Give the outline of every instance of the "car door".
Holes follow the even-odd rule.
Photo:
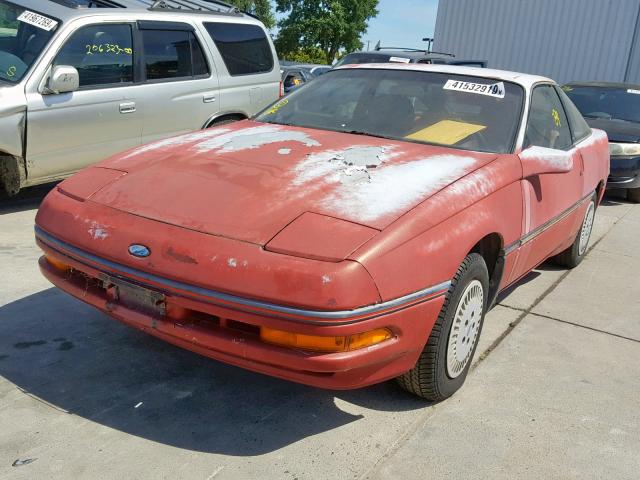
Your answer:
[[[142,63],[142,75],[145,83],[139,87],[139,108],[144,118],[142,137],[143,143],[170,136],[202,128],[209,118],[213,117],[219,110],[218,85],[218,77],[213,64],[207,60],[197,33],[191,24],[180,22],[148,21],[139,21],[137,25],[143,52]]]
[[[103,23],[82,26],[69,36],[53,59],[52,66],[67,65],[77,69],[80,79],[78,91],[58,94],[47,94],[35,85],[31,91],[27,90],[27,145],[26,152],[30,178],[58,177],[75,171],[125,149],[139,145],[141,133],[141,118],[136,109],[136,87],[134,81],[134,59],[137,54],[133,49],[133,25],[126,23]]]
[[[573,147],[573,140],[565,111],[554,86],[549,84],[535,86],[532,92],[523,150],[520,156],[525,174],[521,182],[523,201],[523,237],[515,271],[517,276],[521,276],[541,263],[549,256],[556,253],[570,241],[575,232],[578,215],[577,208],[582,197],[583,185],[583,161],[579,149]],[[550,166],[547,173],[528,175],[526,164],[533,161],[543,165],[548,162]],[[558,171],[558,165],[564,165],[566,171]]]

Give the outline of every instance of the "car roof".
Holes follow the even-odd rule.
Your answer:
[[[626,89],[630,88],[635,89],[640,89],[640,84],[629,83],[611,82],[589,82],[577,81],[573,81],[565,84],[565,86],[582,87],[592,87],[613,88]]]
[[[382,63],[380,64],[359,64],[345,65],[335,68],[335,70],[350,69],[383,69],[404,70],[423,71],[439,73],[446,73],[479,77],[512,82],[529,89],[535,84],[540,83],[557,83],[549,78],[541,76],[509,71],[493,69],[474,67],[439,64],[429,64],[411,63],[407,64],[395,63]]]
[[[93,16],[103,16],[121,13],[130,15],[132,12],[149,14],[156,13],[170,20],[174,19],[178,16],[200,15],[209,16],[222,16],[226,18],[233,18],[247,20],[260,23],[255,17],[241,11],[236,8],[221,1],[209,0],[163,0],[169,5],[176,7],[172,8],[149,10],[155,0],[97,0],[104,3],[105,8],[87,8],[81,0],[10,0],[14,3],[27,9],[36,11],[48,16],[54,17],[64,22],[80,17]]]

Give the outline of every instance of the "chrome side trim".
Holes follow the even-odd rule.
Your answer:
[[[593,197],[593,192],[578,201],[578,202],[567,209],[557,216],[541,225],[511,244],[504,248],[504,254],[507,255],[529,242],[559,222],[565,219],[585,202],[589,198]]]
[[[264,312],[255,309],[265,310],[272,313],[299,316],[315,319],[335,320],[335,322],[318,322],[286,318],[295,321],[325,325],[333,323],[345,324],[358,322],[384,312],[397,310],[409,303],[415,303],[444,295],[451,284],[450,280],[392,300],[362,307],[353,310],[331,311],[323,311],[294,308],[246,298],[212,290],[168,279],[101,258],[55,238],[35,225],[35,234],[37,238],[62,255],[67,256],[82,263],[86,261],[123,273],[180,291],[219,301],[228,302],[239,305],[252,312],[264,315]],[[113,276],[119,276],[111,272],[103,272]],[[187,296],[171,291],[173,295]],[[235,307],[227,305],[218,305],[229,308]],[[89,264],[92,268],[96,269],[96,266]],[[155,287],[147,285],[151,290]],[[355,320],[349,319],[363,317]]]

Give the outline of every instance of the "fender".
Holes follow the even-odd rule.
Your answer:
[[[212,123],[221,118],[227,116],[237,116],[239,120],[247,119],[250,116],[246,112],[234,111],[226,111],[222,112],[219,112],[209,117],[203,125],[201,129],[205,129],[210,127]]]

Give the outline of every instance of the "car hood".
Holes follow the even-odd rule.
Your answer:
[[[337,218],[381,230],[405,213],[446,186],[495,159],[497,155],[349,134],[244,121],[235,124],[163,140],[137,148],[103,162],[98,166],[128,172],[91,195],[90,200],[129,213],[206,233],[264,245],[286,226],[306,211]]]
[[[611,119],[585,118],[588,124],[593,128],[604,130],[609,138],[610,142],[636,143],[640,143],[640,123],[621,120]]]

